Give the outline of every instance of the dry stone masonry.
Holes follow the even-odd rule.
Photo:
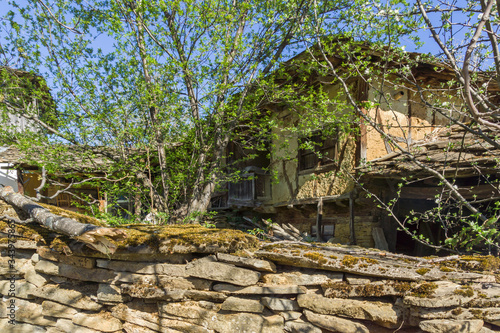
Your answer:
[[[125,332],[129,333],[178,332],[211,333],[266,332],[316,333],[335,332],[479,332],[483,333],[500,331],[500,302],[499,259],[494,257],[458,257],[426,259],[409,257],[376,250],[337,246],[325,247],[302,243],[262,243],[247,235],[230,230],[207,229],[197,226],[185,226],[183,235],[181,227],[127,226],[128,241],[117,245],[119,251],[107,255],[87,248],[77,241],[44,231],[39,227],[18,226],[14,270],[10,269],[5,229],[7,225],[1,224],[0,293],[3,297],[0,307],[0,332],[41,332],[56,333]],[[15,300],[15,326],[9,324],[9,301]],[[15,297],[9,297],[10,277],[15,275]]]

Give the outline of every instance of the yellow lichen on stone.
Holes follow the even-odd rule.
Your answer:
[[[206,228],[199,225],[170,225],[166,226],[138,225],[130,224],[132,225],[125,225],[123,229],[127,235],[124,239],[116,244],[118,248],[124,249],[137,246],[146,245],[155,250],[159,251],[161,246],[161,251],[174,252],[176,246],[193,247],[198,249],[212,247],[218,247],[226,250],[230,252],[234,252],[239,250],[257,248],[259,244],[259,240],[255,237],[237,230],[227,229]]]

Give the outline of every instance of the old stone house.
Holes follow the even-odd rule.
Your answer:
[[[310,130],[308,136],[288,129],[287,124],[300,124],[307,115],[289,103],[270,103],[266,106],[272,113],[274,119],[279,119],[283,127],[273,129],[276,133],[269,144],[267,152],[256,152],[256,157],[241,164],[243,179],[238,182],[227,184],[227,192],[221,191],[214,196],[212,208],[219,211],[236,210],[248,216],[256,215],[269,218],[278,223],[290,223],[303,232],[311,234],[321,240],[395,250],[409,240],[405,238],[398,240],[395,223],[383,217],[384,213],[376,208],[376,203],[361,190],[358,181],[360,168],[370,161],[379,161],[389,154],[398,155],[398,150],[386,135],[405,149],[418,145],[423,139],[430,141],[440,129],[452,125],[455,120],[467,121],[462,112],[463,104],[456,94],[456,85],[450,84],[455,76],[446,64],[431,60],[422,60],[418,53],[405,53],[399,58],[384,61],[384,49],[376,50],[368,44],[357,44],[357,51],[348,56],[357,56],[364,61],[365,73],[358,69],[357,75],[345,67],[346,56],[340,51],[327,56],[335,71],[344,77],[349,90],[349,95],[329,71],[309,71],[301,72],[296,68],[303,68],[312,62],[310,54],[305,53],[284,64],[290,77],[306,76],[306,83],[319,89],[337,102],[328,105],[328,110],[339,122],[348,121],[352,123],[351,132],[342,132],[344,127],[337,123],[339,130],[324,135],[321,123]],[[377,183],[375,191],[388,199],[395,193],[385,181]],[[338,101],[347,101],[350,96],[372,124],[354,112],[347,102],[343,104]],[[243,156],[249,153],[234,143],[227,150],[234,156]],[[368,182],[375,178],[392,178],[387,170],[379,175],[377,171],[368,172]],[[438,112],[436,105],[446,106],[446,112]],[[301,143],[305,140],[312,142],[312,147],[304,147]],[[498,87],[492,86],[492,91],[498,91]],[[373,234],[377,235],[377,245]]]

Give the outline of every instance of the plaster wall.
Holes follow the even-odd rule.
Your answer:
[[[6,186],[11,186],[17,193],[18,189],[17,176],[17,171],[16,169],[12,169],[12,165],[8,163],[0,163],[0,184]]]

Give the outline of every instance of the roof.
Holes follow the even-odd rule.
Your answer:
[[[112,158],[115,151],[109,148],[97,147],[87,147],[64,145],[54,145],[45,147],[36,146],[27,154],[14,146],[6,147],[0,147],[0,163],[7,163],[27,169],[38,169],[38,165],[56,163],[64,170],[80,172],[93,172],[104,171],[105,168],[111,166],[113,162]],[[49,154],[57,155],[57,159],[51,160],[47,160],[47,156],[52,156]]]
[[[474,128],[475,131],[481,131],[488,137],[497,144],[493,145],[483,138],[466,130],[457,124],[446,128],[439,128],[422,140],[411,144],[410,151],[416,160],[448,177],[464,177],[482,174],[495,174],[500,175],[500,132],[485,128]],[[415,176],[426,176],[431,175],[411,160],[408,155],[398,152],[393,152],[380,158],[370,161],[358,168],[366,177],[375,178],[400,178],[411,174]]]

